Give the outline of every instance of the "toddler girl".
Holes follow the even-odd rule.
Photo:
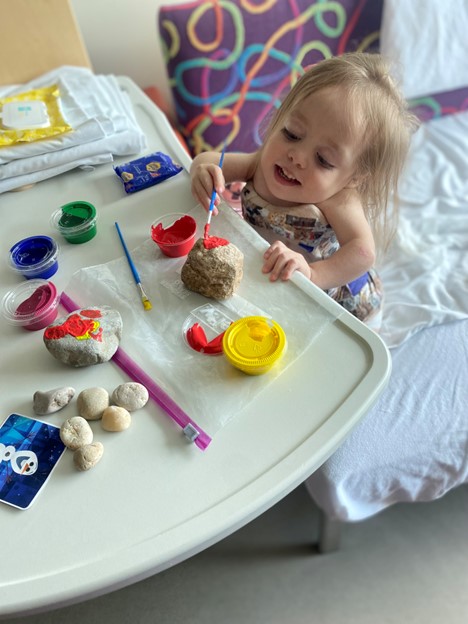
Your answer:
[[[208,209],[213,186],[220,195],[228,182],[246,181],[242,194],[242,212],[244,217],[271,245],[264,255],[263,272],[270,274],[270,280],[289,279],[296,270],[301,272],[359,319],[373,326],[377,325],[381,315],[382,286],[373,266],[376,258],[376,240],[386,246],[393,232],[392,223],[395,212],[390,216],[389,198],[394,195],[416,123],[390,76],[385,60],[378,54],[351,53],[325,60],[313,66],[298,80],[277,111],[267,131],[262,147],[253,154],[226,153],[222,171],[217,164],[219,156],[216,152],[206,152],[195,157],[191,169],[193,196]]]

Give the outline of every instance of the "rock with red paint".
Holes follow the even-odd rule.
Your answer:
[[[45,329],[43,338],[46,348],[55,358],[64,363],[76,367],[82,367],[102,363],[110,360],[119,346],[122,333],[122,319],[119,312],[107,306],[102,306],[77,310],[65,317],[61,317]]]
[[[205,239],[199,238],[189,253],[181,272],[182,281],[188,289],[216,300],[225,300],[232,296],[239,287],[243,274],[243,254],[236,246],[224,239],[216,239],[222,243],[215,245],[205,244]],[[216,237],[208,237],[209,244]]]

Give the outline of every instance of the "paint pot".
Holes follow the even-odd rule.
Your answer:
[[[10,250],[9,260],[11,268],[27,279],[47,279],[56,273],[58,269],[58,253],[59,249],[55,240],[47,236],[39,235],[29,237],[18,241]]]
[[[281,358],[284,354],[287,346],[286,336],[282,328],[274,321],[265,317],[257,316],[240,318],[226,329],[223,339],[223,352],[229,362],[235,367],[249,375],[260,375],[269,371]]]
[[[192,350],[204,355],[220,355],[223,353],[222,344],[223,335],[226,330],[238,317],[224,306],[213,303],[214,304],[205,304],[191,311],[184,323],[182,329],[183,338],[187,346]]]
[[[2,301],[2,309],[3,315],[7,322],[13,325],[18,326],[31,331],[43,329],[52,323],[56,318],[58,313],[59,297],[55,285],[51,282],[41,279],[34,279],[22,283],[14,289],[5,295]]]
[[[151,227],[151,237],[165,255],[171,257],[181,257],[187,255],[194,245],[197,225],[195,219],[189,215],[180,213],[174,213],[162,216],[154,222]]]
[[[69,243],[76,244],[84,243],[94,238],[97,232],[97,215],[96,208],[88,202],[84,201],[75,201],[64,205],[54,212],[51,218],[51,222],[53,226]]]

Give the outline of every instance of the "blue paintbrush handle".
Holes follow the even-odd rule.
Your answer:
[[[141,280],[130,254],[128,250],[121,231],[118,223],[116,221],[115,224],[121,243],[128,261],[128,263],[133,274],[135,280],[138,285]]]

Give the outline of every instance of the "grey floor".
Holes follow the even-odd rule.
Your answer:
[[[362,523],[344,525],[340,551],[326,555],[317,554],[314,544],[317,535],[318,513],[302,485],[273,508],[233,535],[195,557],[163,573],[117,592],[80,604],[48,613],[8,621],[27,624],[287,624],[466,624],[468,620],[468,487],[461,487],[437,501],[427,504],[398,505]]]

